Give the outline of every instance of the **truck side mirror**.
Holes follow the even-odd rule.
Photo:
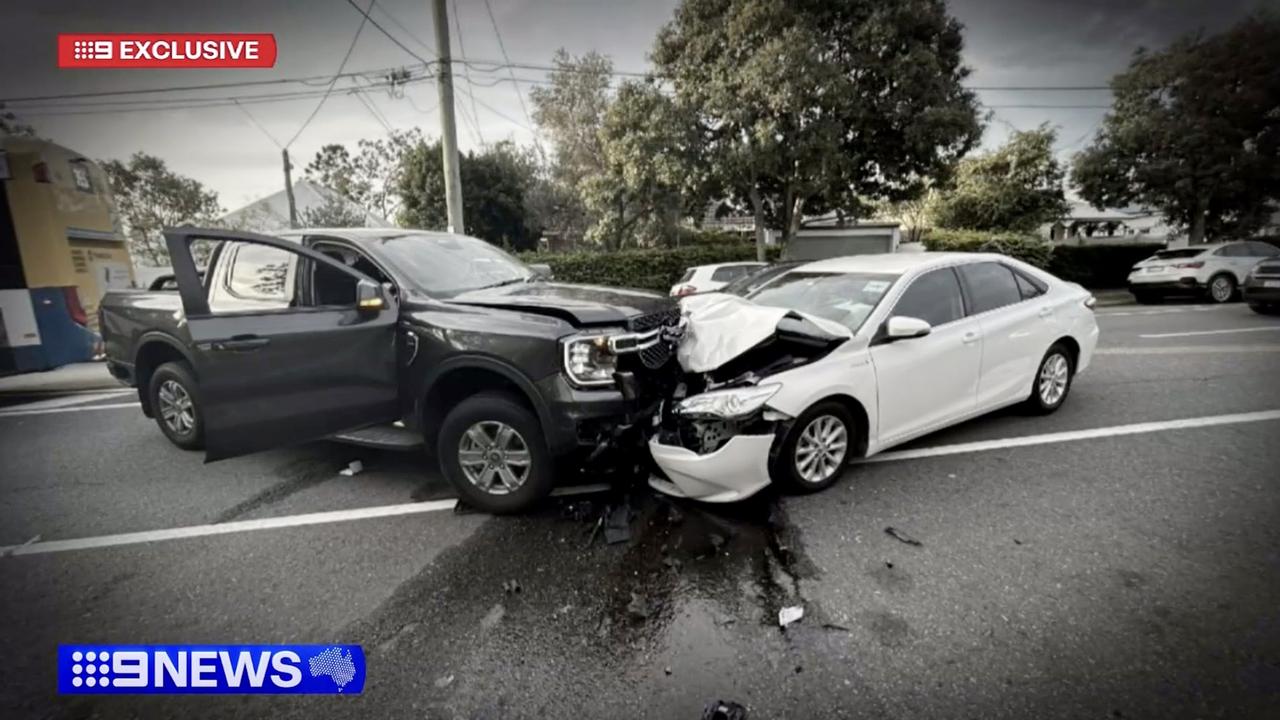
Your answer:
[[[357,307],[360,311],[376,313],[386,308],[388,304],[381,286],[372,280],[361,279],[357,281],[356,289]]]

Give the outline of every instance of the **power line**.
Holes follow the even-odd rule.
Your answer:
[[[490,0],[484,0],[484,4],[498,43],[500,51],[506,63],[508,63],[507,71],[513,82],[515,82],[515,88],[518,100],[523,113],[530,125],[535,124],[526,106],[521,88],[515,78],[514,69],[511,65],[511,61],[507,51],[493,11],[491,5]]]
[[[367,98],[358,88],[353,94],[360,103],[367,109],[377,122],[382,125],[384,129],[389,135],[394,130],[385,117],[376,107],[372,102],[372,98]]]
[[[327,100],[338,80],[338,76],[341,75],[358,41],[362,31],[369,18],[367,12],[362,12],[362,19],[352,40],[334,76],[314,109],[294,135],[284,147],[286,149],[292,145],[316,116]],[[371,9],[376,0],[370,0]]]
[[[429,61],[422,57],[405,45],[385,28],[370,16],[368,12],[362,9],[356,4],[354,0],[346,0],[349,4],[363,15],[371,24],[396,45],[423,64],[429,67],[435,64],[433,61]]]
[[[245,115],[249,122],[265,135],[276,147],[282,150],[285,149],[273,135],[261,125],[251,113],[237,101],[233,104]]]
[[[479,115],[476,109],[476,99],[471,86],[470,69],[464,64],[463,69],[463,76],[467,86],[465,91],[471,101],[471,107],[472,116],[471,121],[476,138],[481,146],[485,144],[478,120]],[[460,23],[456,0],[452,0],[451,4],[454,24],[459,46],[459,52],[465,55],[465,49],[462,30]]]

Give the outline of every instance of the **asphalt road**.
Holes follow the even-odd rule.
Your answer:
[[[237,532],[0,557],[0,714],[7,718],[167,717],[698,718],[709,700],[734,700],[754,718],[886,717],[1135,718],[1280,716],[1280,444],[1280,419],[1260,413],[1280,410],[1280,318],[1258,316],[1237,303],[1100,309],[1102,348],[1060,412],[1036,419],[1005,411],[916,441],[885,460],[856,466],[841,484],[815,497],[769,496],[729,509],[674,503],[636,492],[631,542],[607,545],[592,533],[610,495],[561,497],[529,517],[499,518],[451,512],[448,487],[417,458],[321,443],[212,464],[171,447],[125,396],[8,400],[0,410],[0,546],[15,546],[216,524]],[[58,697],[54,658],[58,643],[107,643],[360,643],[369,658],[365,692],[352,697]],[[293,527],[300,515],[419,503],[415,513],[382,517],[330,516]],[[784,631],[776,627],[779,608],[799,605],[806,616]],[[336,471],[358,457],[367,470],[351,478]],[[922,543],[910,546],[884,533],[891,525]]]

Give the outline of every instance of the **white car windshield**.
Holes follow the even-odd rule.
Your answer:
[[[855,333],[859,329],[898,277],[894,274],[874,273],[840,273],[788,272],[748,296],[756,304],[795,310],[840,323]]]
[[[535,275],[528,267],[502,249],[484,241],[466,236],[441,233],[409,233],[380,239],[379,251],[404,278],[432,296],[451,296],[462,292],[529,281]]]

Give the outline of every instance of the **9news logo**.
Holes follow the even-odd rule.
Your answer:
[[[151,645],[147,646],[60,646],[58,656],[59,692],[63,694],[357,694],[362,692],[365,678],[365,658],[359,645]]]

